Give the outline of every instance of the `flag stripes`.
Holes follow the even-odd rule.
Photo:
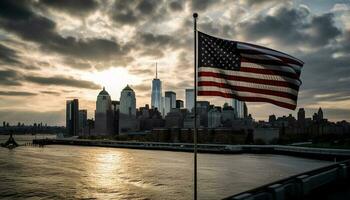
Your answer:
[[[292,109],[296,109],[299,88],[301,84],[300,73],[303,65],[302,61],[284,53],[267,48],[251,44],[232,41],[216,38],[200,32],[198,32],[198,51],[200,59],[198,69],[198,95],[205,96],[219,96],[227,98],[234,98],[242,101],[259,102],[267,102],[285,108]]]

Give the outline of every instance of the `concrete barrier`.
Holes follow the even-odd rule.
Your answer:
[[[321,190],[327,195],[327,188],[333,188],[333,190],[328,193],[334,192],[334,189],[335,188],[339,190],[349,191],[349,185],[347,184],[350,178],[348,175],[349,173],[349,169],[350,161],[344,161],[344,162],[331,165],[307,172],[294,176],[263,186],[226,198],[224,199],[237,200],[283,200],[306,199],[319,199],[320,194],[317,193]],[[336,187],[330,187],[334,184]],[[324,199],[328,199],[325,196]]]

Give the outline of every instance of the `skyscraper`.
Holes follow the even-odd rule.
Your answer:
[[[184,102],[181,100],[176,100],[176,108],[183,108],[184,106]]]
[[[151,102],[151,106],[152,108],[156,108],[160,111],[164,110],[163,109],[161,105],[162,105],[162,85],[160,79],[158,79],[157,70],[157,63],[156,65],[156,77],[153,79],[152,84]]]
[[[164,99],[164,116],[166,116],[171,110],[171,98],[166,96],[162,99]]]
[[[84,128],[87,127],[87,110],[79,110],[79,132],[82,133]]]
[[[67,132],[69,136],[76,136],[78,135],[79,127],[79,104],[78,99],[74,99],[72,100],[67,100],[66,105],[66,126]]]
[[[107,135],[111,134],[112,128],[112,115],[111,98],[109,94],[105,89],[103,86],[103,90],[98,94],[96,103],[95,118],[95,134],[100,135]]]
[[[136,100],[135,93],[132,88],[128,85],[122,90],[120,98],[120,105],[119,107],[120,113],[124,114],[130,117],[132,116],[136,117]]]
[[[240,101],[236,99],[232,99],[232,101],[231,105],[234,109],[235,114],[236,118],[244,118],[244,102]]]
[[[185,90],[186,102],[186,109],[191,112],[193,107],[194,107],[194,89],[187,89]]]
[[[172,108],[176,108],[176,93],[172,91],[166,91],[165,93],[165,97],[171,98],[170,99],[170,111],[171,109]]]
[[[299,108],[297,116],[297,119],[299,123],[304,123],[305,121],[305,112],[304,108]]]
[[[119,133],[127,132],[129,131],[133,131],[137,129],[136,108],[136,100],[135,93],[131,87],[127,85],[122,91],[120,96],[119,117]]]

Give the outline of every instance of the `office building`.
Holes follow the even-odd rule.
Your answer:
[[[244,102],[240,101],[236,99],[232,99],[232,101],[231,105],[234,110],[235,114],[235,117],[240,119],[243,118],[244,118]]]
[[[157,68],[157,64],[156,67],[156,77],[153,79],[152,84],[151,102],[151,108],[156,108],[160,111],[162,111],[163,110],[162,105],[162,84],[160,80],[159,78],[158,80]]]
[[[83,130],[86,126],[87,128],[87,110],[79,110],[79,133],[83,133]]]
[[[111,98],[109,94],[105,89],[103,86],[103,90],[98,94],[96,102],[95,119],[95,124],[94,135],[108,135],[112,134],[113,130],[113,124],[112,126],[113,121],[112,104]]]
[[[75,99],[71,100],[67,100],[66,103],[66,124],[67,134],[70,136],[77,136],[79,131],[79,104],[78,99]]]
[[[119,116],[119,133],[123,133],[137,130],[138,126],[136,116],[136,97],[135,93],[132,88],[128,85],[122,90],[120,97]]]
[[[176,108],[176,93],[172,91],[166,91],[165,93],[165,97],[168,97],[170,100],[170,111],[172,108]]]
[[[186,102],[186,109],[190,112],[192,112],[192,110],[194,106],[194,89],[186,89],[185,92],[186,100],[185,104]]]
[[[176,100],[176,108],[183,108],[184,106],[184,102],[181,100]]]

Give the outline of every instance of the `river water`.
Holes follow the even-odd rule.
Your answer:
[[[24,146],[11,150],[0,148],[0,198],[15,199],[123,199],[192,199],[193,157],[192,153],[110,148],[51,145],[43,148]],[[229,155],[198,154],[198,191],[199,199],[220,199],[282,178],[330,164],[329,162],[277,155],[255,155],[251,154]]]

